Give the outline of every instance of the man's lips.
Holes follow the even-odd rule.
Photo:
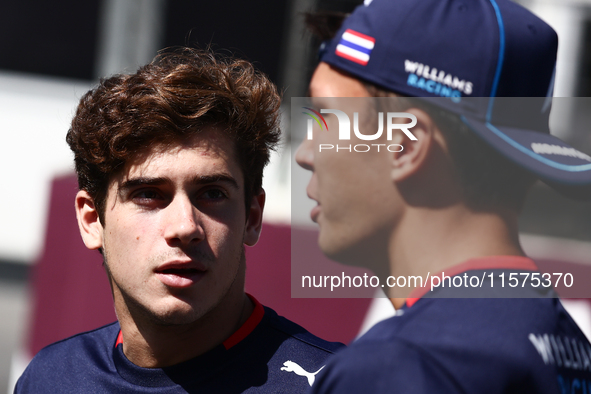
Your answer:
[[[319,204],[312,208],[312,209],[310,213],[310,218],[311,216],[312,221],[317,222],[317,218],[320,213],[321,209],[320,205]]]
[[[202,264],[191,261],[184,262],[180,261],[173,261],[161,265],[155,269],[155,273],[161,282],[167,286],[181,288],[188,287],[199,281],[204,275],[207,269]]]
[[[321,211],[320,204],[317,199],[313,196],[311,188],[311,180],[310,183],[307,188],[306,190],[308,198],[309,198],[317,203],[317,205],[311,210],[310,215],[312,221],[317,222],[317,218]]]

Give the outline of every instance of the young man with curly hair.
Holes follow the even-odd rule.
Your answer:
[[[278,121],[280,100],[274,85],[244,60],[219,59],[207,52],[181,49],[162,54],[132,75],[116,75],[105,80],[82,97],[66,139],[74,154],[80,190],[74,200],[80,231],[85,245],[102,253],[113,296],[118,322],[47,346],[33,360],[17,384],[16,392],[28,393],[53,392],[167,392],[301,392],[308,388],[329,354],[341,345],[323,341],[262,305],[244,292],[245,272],[244,245],[255,245],[260,235],[265,196],[262,186],[263,169],[279,139]]]
[[[319,393],[551,393],[591,392],[591,345],[560,303],[547,280],[520,247],[517,220],[528,191],[537,177],[568,196],[591,198],[591,158],[549,134],[548,123],[558,40],[555,32],[535,15],[509,0],[368,0],[345,19],[334,37],[327,37],[308,90],[318,113],[326,113],[326,129],[317,131],[299,147],[295,160],[313,174],[307,188],[308,196],[317,202],[310,215],[319,226],[319,246],[326,255],[343,263],[371,267],[380,278],[421,278],[429,284],[415,288],[384,287],[397,310],[395,316],[377,324],[349,347],[335,355],[319,375],[311,392]],[[341,127],[332,113],[342,98],[354,98],[372,108],[369,118],[374,120],[378,112],[404,112],[413,119],[412,139],[400,131],[379,137],[358,135],[345,142],[339,138]],[[353,144],[395,145],[395,150],[346,150]],[[509,285],[509,277],[519,277],[519,286]],[[409,123],[398,114],[392,123]],[[327,24],[315,27],[318,32],[327,33]],[[374,123],[364,130],[382,129]],[[476,288],[474,279],[486,279]],[[357,105],[358,119],[365,117]],[[325,149],[340,144],[344,149]]]

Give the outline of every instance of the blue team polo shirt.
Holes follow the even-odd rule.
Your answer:
[[[492,393],[548,393],[591,394],[591,345],[551,290],[525,286],[514,289],[514,293],[504,294],[517,298],[440,298],[464,296],[457,291],[419,289],[393,317],[379,323],[348,348],[336,354],[318,376],[316,384],[312,388],[312,393],[403,393],[407,394]],[[475,275],[536,271],[535,263],[526,257],[499,256],[472,260],[444,271],[446,275]],[[496,287],[485,290],[484,296],[498,296],[498,281]],[[468,295],[484,295],[468,289]]]
[[[77,335],[46,347],[37,354],[17,383],[15,393],[243,393],[292,393],[305,392],[314,381],[317,371],[323,367],[326,358],[344,345],[337,343],[331,343],[314,336],[298,325],[280,316],[251,297],[256,304],[252,314],[239,330],[217,347],[195,358],[173,366],[164,368],[141,368],[129,361],[124,354],[119,326],[117,322],[95,330]]]

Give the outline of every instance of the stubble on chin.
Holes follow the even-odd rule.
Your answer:
[[[115,305],[115,310],[119,321],[129,319],[133,320],[136,326],[146,324],[165,327],[194,324],[204,324],[208,320],[208,316],[222,301],[236,284],[238,280],[242,277],[242,289],[244,285],[245,257],[244,245],[240,244],[229,258],[233,259],[231,266],[237,266],[238,268],[226,287],[216,294],[218,299],[198,300],[192,295],[193,289],[179,289],[173,293],[163,294],[163,297],[168,298],[158,310],[152,305],[137,299],[123,288],[117,284],[109,268],[108,253],[103,253],[105,271],[106,271]],[[198,259],[214,270],[216,261],[212,254],[199,251],[188,254],[192,259]],[[180,255],[175,251],[151,258],[151,266],[155,267]]]

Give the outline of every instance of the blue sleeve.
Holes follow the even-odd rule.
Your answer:
[[[23,373],[19,378],[15,386],[14,394],[27,393],[52,393],[59,392],[60,388],[50,383],[52,381],[47,379],[47,376],[56,375],[55,367],[55,363],[49,363],[39,362],[39,357],[35,357],[29,364]]]
[[[27,367],[23,373],[18,379],[14,389],[14,394],[26,393],[37,392],[32,386],[31,388],[31,381],[29,378],[30,367]]]
[[[13,392],[15,394],[17,394],[22,392],[19,387],[19,386],[21,379],[20,377],[16,384]]]
[[[402,393],[409,394],[460,393],[464,392],[458,380],[446,368],[420,349],[404,342],[394,343],[373,343],[353,346],[335,355],[319,374],[311,390],[312,393]]]

